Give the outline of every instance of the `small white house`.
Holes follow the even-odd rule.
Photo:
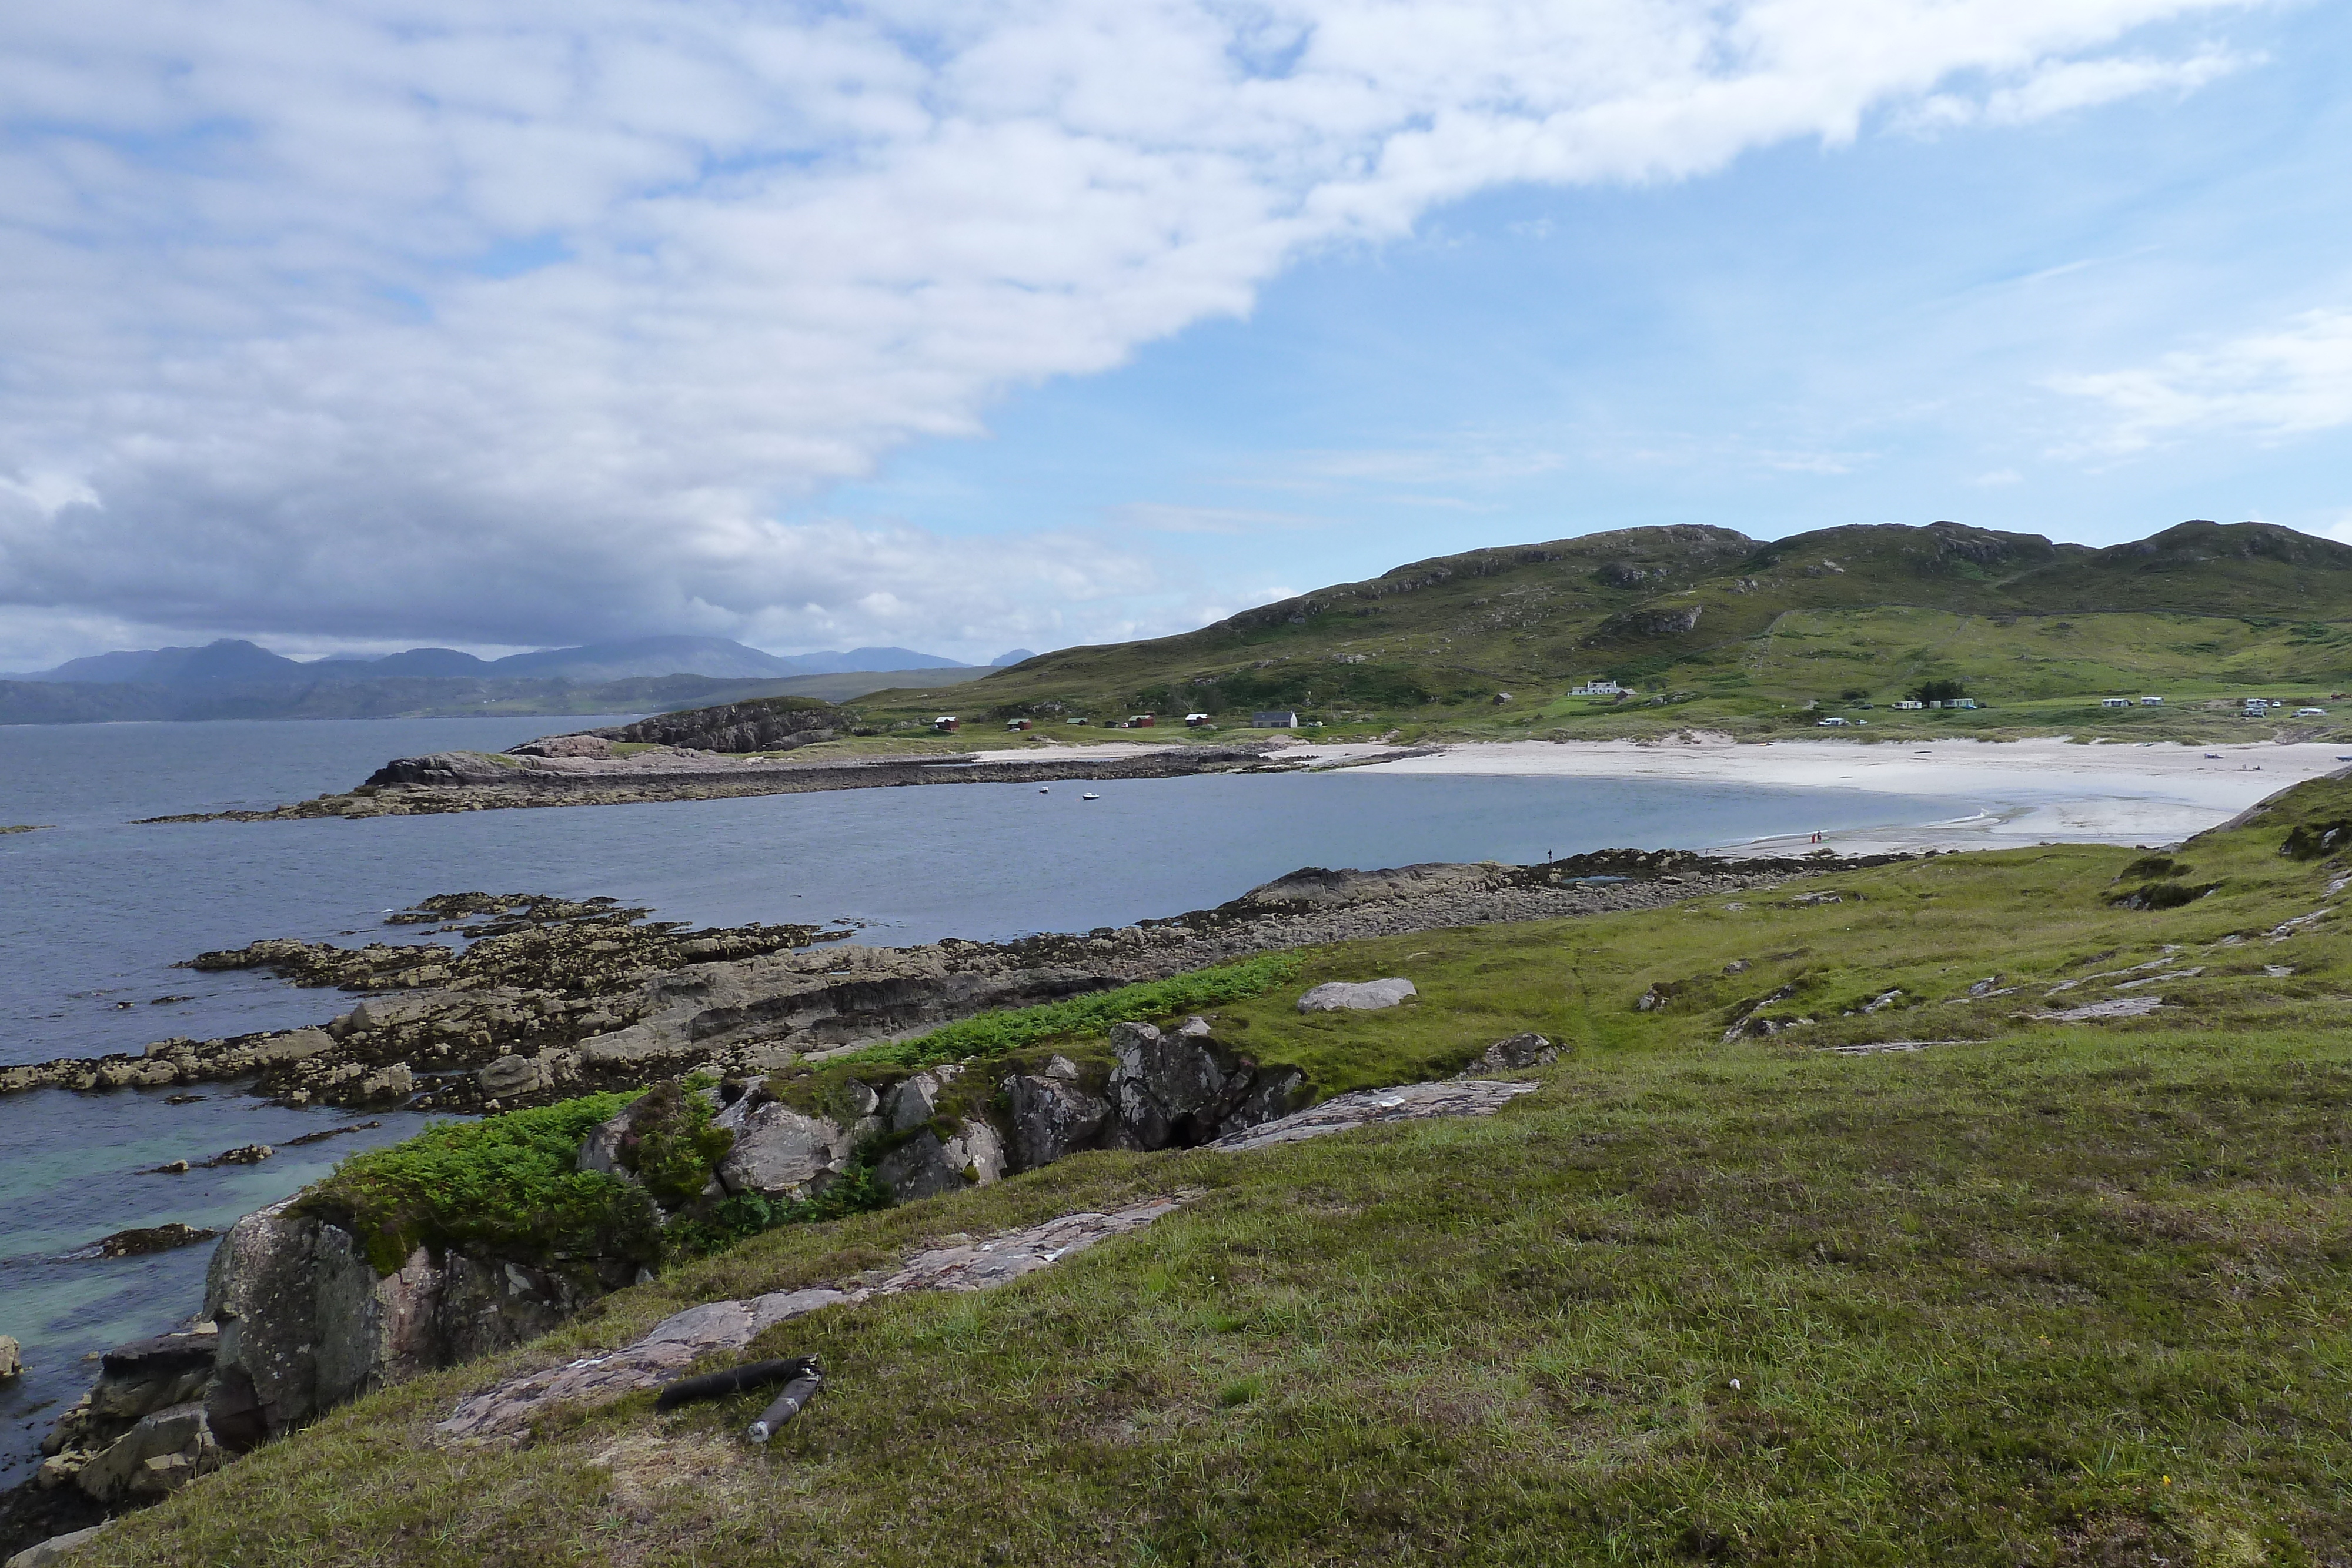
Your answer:
[[[1820,719],[1817,723],[1818,727],[1842,727],[1846,726],[1848,722],[1844,717],[1833,716]]]
[[[2101,707],[2107,709],[2118,709],[2126,708],[2132,704],[2129,698],[2118,696],[2110,696],[2101,698]]]
[[[2144,695],[2138,699],[2140,706],[2147,707],[2161,706],[2165,699],[2160,695]]]
[[[1627,690],[1612,680],[1602,679],[1590,681],[1571,688],[1570,695],[1581,696],[1612,696],[1628,695]]]

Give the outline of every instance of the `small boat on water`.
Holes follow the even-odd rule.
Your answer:
[[[1085,800],[1097,800],[1101,797],[1093,792],[1087,792],[1082,794],[1081,799]]]
[[[1042,794],[1050,793],[1049,787],[1039,787],[1037,792]]]

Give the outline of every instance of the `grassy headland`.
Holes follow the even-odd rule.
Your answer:
[[[889,736],[920,733],[937,710],[958,713],[969,741],[1019,716],[1056,738],[1092,738],[1133,713],[1157,715],[1151,739],[1169,739],[1187,712],[1205,712],[1227,732],[1262,708],[1297,709],[1333,737],[1601,738],[1699,727],[1750,737],[1806,733],[1831,713],[1870,721],[1857,737],[2095,733],[2126,740],[2352,737],[2352,724],[2290,716],[2352,685],[2352,548],[2267,525],[2199,523],[2105,550],[1950,525],[1832,528],[1769,543],[1718,528],[1654,527],[1438,558],[1263,607],[1181,636],[1047,653],[943,694],[874,693],[857,700],[864,724]],[[1929,681],[1957,681],[1983,708],[1902,714],[1890,706]],[[1634,688],[1625,699],[1571,697],[1570,688],[1600,677]],[[2241,716],[2246,695],[2280,698],[2286,706],[2263,721]],[[2135,699],[2127,711],[2100,708],[2108,695]]]
[[[106,1564],[1434,1563],[2330,1563],[2352,1558],[2352,926],[2324,911],[2352,864],[2352,785],[2323,780],[2165,856],[2084,845],[1935,858],[1647,912],[1427,934],[1304,951],[1297,983],[1405,974],[1422,998],[1387,1013],[1298,1015],[1289,987],[1219,1004],[1216,1028],[1263,1061],[1299,1061],[1324,1087],[1453,1072],[1492,1039],[1532,1027],[1569,1048],[1538,1092],[1484,1122],[1409,1124],[1253,1154],[1084,1155],[992,1187],[764,1235],[617,1296],[536,1347],[378,1394],[111,1528],[91,1557]],[[740,1441],[756,1396],[656,1417],[645,1396],[551,1420],[518,1447],[449,1449],[428,1435],[457,1397],[508,1369],[617,1346],[684,1303],[851,1277],[930,1237],[995,1229],[1178,1188],[1202,1195],[1171,1218],[991,1293],[880,1300],[773,1329],[750,1354],[820,1354],[832,1382],[768,1448]],[[2065,1022],[2055,1012],[2161,998],[2150,1012]],[[1823,1048],[1906,1041],[1926,1047],[1853,1055]]]

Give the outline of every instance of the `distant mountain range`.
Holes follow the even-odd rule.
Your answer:
[[[428,647],[373,658],[340,654],[309,662],[283,657],[247,641],[223,639],[203,646],[109,653],[69,661],[52,669],[0,679],[179,687],[425,678],[567,680],[595,683],[677,674],[694,674],[730,679],[778,679],[800,675],[971,668],[958,661],[898,647],[871,647],[779,656],[729,640],[710,637],[663,636],[530,652],[487,661],[456,649]],[[996,665],[1018,663],[1034,655],[1019,649],[994,661]]]
[[[955,685],[1036,656],[1026,650],[1010,651],[988,665],[974,665],[901,648],[872,647],[783,656],[719,638],[675,636],[544,650],[487,661],[455,649],[421,648],[376,658],[341,656],[298,662],[242,640],[222,640],[202,646],[108,653],[29,674],[0,675],[0,725],[244,718],[254,719],[643,713],[773,695],[807,695],[842,702],[880,690]]]

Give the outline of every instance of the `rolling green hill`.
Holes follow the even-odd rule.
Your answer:
[[[1985,734],[2097,728],[2138,738],[2268,737],[2296,706],[2327,706],[2329,690],[2352,687],[2352,549],[2272,525],[2189,522],[2137,542],[2101,549],[1947,523],[1831,528],[1768,543],[1713,527],[1646,528],[1436,558],[1255,609],[1181,636],[1047,653],[959,688],[954,698],[966,720],[1034,717],[1050,734],[1076,716],[1108,725],[1134,713],[1207,712],[1221,727],[1247,724],[1252,709],[1297,708],[1335,730],[1602,735],[1703,727],[1746,734],[1810,726],[1834,711],[1906,735],[1935,729]],[[1928,680],[1958,681],[1982,710],[1896,715],[1886,706]],[[915,726],[929,719],[911,696],[881,692],[863,704],[869,724]],[[1637,688],[1629,699],[1575,699],[1570,688],[1598,676]],[[2249,694],[2284,701],[2276,721],[2252,726],[2240,714]],[[2097,697],[2164,695],[2161,709],[2101,710]],[[2333,718],[2301,725],[2313,736],[2332,733]]]

